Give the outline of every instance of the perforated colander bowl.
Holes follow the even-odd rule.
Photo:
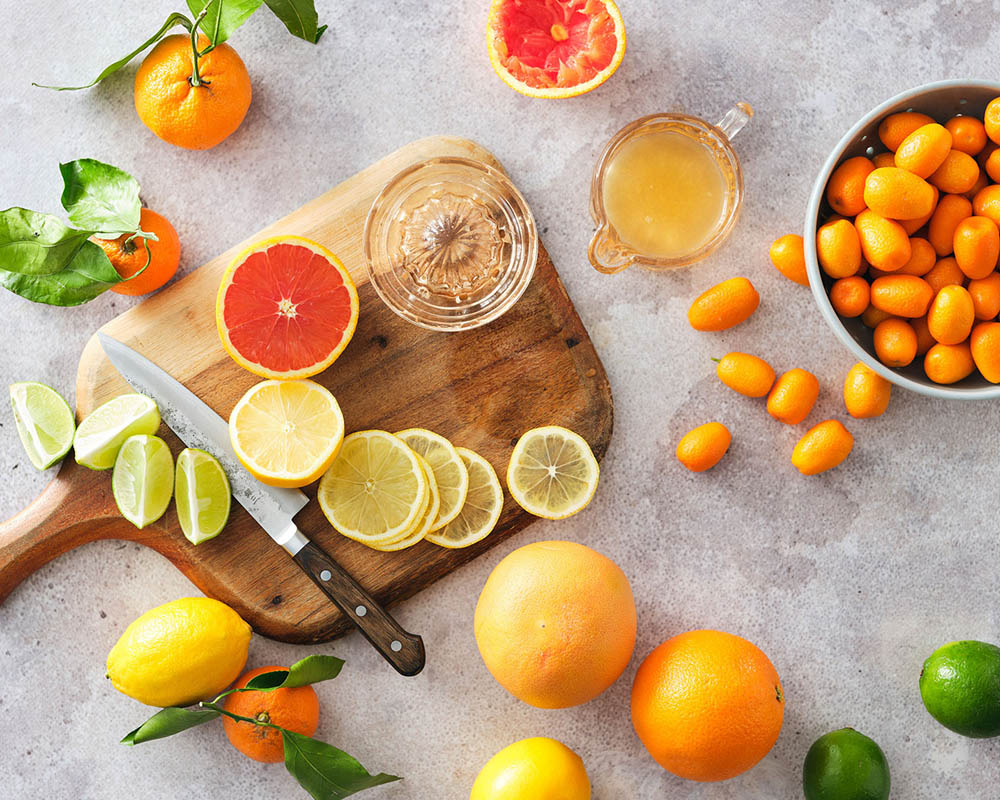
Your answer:
[[[977,372],[953,385],[938,385],[928,379],[923,370],[923,359],[919,356],[907,368],[895,369],[884,366],[875,355],[872,332],[858,318],[842,319],[833,309],[829,296],[829,289],[833,282],[820,268],[816,250],[816,232],[820,222],[832,212],[825,200],[826,185],[834,169],[845,159],[861,155],[872,155],[885,150],[878,136],[878,126],[887,115],[909,110],[926,113],[942,124],[957,114],[982,116],[987,104],[1000,95],[1000,82],[981,80],[950,80],[926,84],[895,96],[864,115],[840,140],[819,172],[810,197],[805,218],[804,239],[807,269],[812,293],[822,315],[842,343],[862,362],[895,384],[928,396],[943,398],[978,399],[1000,397],[1000,386],[989,383]]]

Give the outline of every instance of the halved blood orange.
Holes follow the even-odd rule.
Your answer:
[[[533,97],[562,98],[583,94],[602,84],[618,67],[624,55],[626,44],[625,30],[619,10],[612,0],[493,0],[488,21],[487,38],[490,61],[498,76],[518,92]]]
[[[315,375],[330,366],[344,350],[355,332],[359,309],[357,292],[349,274],[337,257],[319,244],[296,235],[261,240],[239,254],[225,271],[217,296],[216,321],[223,346],[232,358],[245,369],[263,377],[275,379],[298,379]]]

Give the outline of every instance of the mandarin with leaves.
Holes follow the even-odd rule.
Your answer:
[[[294,688],[281,688],[268,691],[256,691],[236,692],[225,697],[222,705],[229,713],[250,718],[261,724],[235,720],[223,715],[223,725],[226,736],[232,746],[255,761],[270,763],[284,761],[283,740],[280,731],[269,725],[275,725],[305,736],[312,736],[318,727],[319,703],[317,694],[311,685]],[[244,688],[249,681],[260,674],[287,669],[279,666],[265,666],[245,672],[232,687],[236,689]]]
[[[154,234],[157,240],[123,235],[115,239],[91,239],[102,248],[117,272],[125,280],[112,286],[111,290],[119,294],[131,296],[143,295],[159,289],[173,277],[178,269],[180,256],[180,241],[175,229],[165,217],[147,208],[141,208],[139,230]]]
[[[219,44],[197,59],[197,74],[194,70],[191,37],[178,34],[165,37],[150,51],[137,70],[134,85],[135,107],[142,122],[160,138],[169,143],[186,149],[205,150],[216,146],[237,130],[245,118],[251,102],[252,92],[249,75],[241,58],[229,44]],[[206,37],[199,37],[199,53],[208,48],[209,42]]]

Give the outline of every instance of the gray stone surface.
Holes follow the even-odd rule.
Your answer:
[[[143,38],[180,2],[20,3],[3,0],[5,25],[0,36],[3,203],[58,212],[58,162],[87,155],[116,163],[140,177],[146,202],[174,220],[183,244],[182,271],[188,271],[408,140],[437,132],[477,138],[502,160],[533,206],[545,242],[605,362],[616,400],[616,428],[597,498],[586,512],[566,522],[538,524],[396,609],[404,625],[423,634],[430,657],[426,671],[414,680],[396,677],[356,634],[316,650],[254,639],[250,665],[286,664],[311,652],[333,652],[348,660],[341,678],[319,688],[323,712],[318,736],[344,747],[369,767],[402,774],[407,780],[367,795],[391,800],[465,797],[479,767],[497,750],[522,736],[554,735],[584,756],[598,800],[665,797],[788,800],[798,797],[801,762],[812,739],[833,728],[852,725],[879,740],[891,760],[896,798],[980,798],[997,796],[1000,744],[959,738],[938,726],[922,709],[916,683],[922,659],[941,643],[961,637],[1000,641],[995,458],[1000,405],[933,401],[897,390],[883,419],[848,422],[857,442],[848,463],[821,478],[802,478],[789,463],[792,444],[810,423],[844,415],[839,387],[852,361],[822,322],[807,291],[779,277],[766,260],[767,246],[779,233],[798,231],[813,175],[842,132],[867,109],[900,90],[934,79],[995,76],[1000,42],[996,2],[900,3],[888,12],[863,1],[826,4],[622,1],[630,48],[619,73],[603,89],[569,102],[533,101],[513,93],[492,75],[483,46],[486,2],[318,2],[329,30],[318,49],[293,39],[262,12],[233,39],[254,78],[254,102],[243,128],[217,149],[199,154],[165,146],[141,125],[131,105],[131,68],[88,93],[51,93],[28,83],[86,80]],[[116,742],[148,713],[103,680],[103,657],[128,622],[151,606],[192,592],[190,584],[162,558],[135,545],[107,542],[83,547],[39,570],[0,607],[3,740],[0,795],[12,798],[253,798],[302,796],[281,767],[251,764],[228,747],[217,725],[130,750]],[[590,169],[603,143],[619,126],[644,113],[678,108],[715,120],[737,99],[753,103],[758,115],[737,141],[748,181],[744,214],[730,242],[705,264],[674,274],[599,276],[586,261]],[[546,538],[578,539],[617,560],[631,578],[639,609],[639,643],[626,675],[598,701],[567,711],[539,711],[510,698],[485,671],[472,636],[472,608],[486,576],[501,557],[519,545]],[[752,772],[727,783],[701,786],[672,778],[649,758],[631,730],[627,708],[631,679],[642,657],[664,638],[699,626],[731,630],[759,643],[777,666],[788,696],[785,727],[775,750]],[[0,354],[0,377],[43,380],[72,396],[77,358],[89,334],[132,302],[111,294],[77,310],[46,308],[3,293],[0,308],[8,336]],[[804,425],[788,429],[716,382],[709,357],[732,349],[755,351],[779,368],[805,367],[822,378],[821,402]],[[695,334],[684,321],[687,304],[702,288],[735,274],[749,275],[761,289],[762,307],[748,323],[719,335]],[[0,519],[27,505],[52,476],[35,474],[19,450],[9,411],[0,410]],[[735,433],[731,452],[717,470],[698,476],[683,471],[671,454],[682,432],[709,419],[723,419]]]

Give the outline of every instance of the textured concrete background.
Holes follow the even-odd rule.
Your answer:
[[[838,726],[853,725],[880,741],[893,767],[894,798],[990,798],[1000,781],[1000,743],[962,739],[938,726],[922,708],[916,683],[922,660],[938,645],[958,637],[1000,641],[996,504],[998,403],[936,402],[897,390],[883,419],[847,422],[857,441],[849,462],[823,477],[803,479],[789,463],[792,444],[808,425],[844,413],[839,388],[852,361],[820,319],[808,291],[781,278],[766,261],[767,246],[778,234],[799,229],[810,184],[827,152],[860,114],[897,91],[942,78],[997,77],[999,3],[898,3],[890,13],[863,1],[832,4],[622,1],[630,49],[611,83],[588,96],[558,103],[525,99],[505,87],[489,69],[483,39],[487,0],[435,3],[318,1],[328,31],[318,48],[292,39],[268,14],[260,13],[233,39],[254,80],[254,102],[242,129],[214,151],[190,153],[161,143],[139,123],[131,104],[132,67],[90,92],[59,94],[31,88],[29,81],[80,83],[144,39],[179,2],[3,3],[0,177],[4,204],[58,212],[58,162],[86,155],[113,162],[139,176],[146,202],[174,220],[183,244],[182,271],[190,270],[410,139],[438,132],[477,138],[502,160],[534,208],[546,245],[605,362],[616,400],[616,429],[596,500],[586,512],[564,523],[541,522],[397,609],[403,625],[423,634],[430,657],[426,671],[414,680],[395,676],[357,634],[322,649],[348,659],[341,678],[319,687],[323,712],[318,736],[348,749],[370,768],[404,775],[406,781],[365,795],[393,800],[466,797],[477,770],[497,750],[522,736],[554,735],[582,754],[599,800],[665,797],[780,800],[798,799],[801,761],[815,737]],[[192,592],[190,584],[161,557],[134,545],[106,542],[81,548],[37,572],[0,607],[4,798],[253,798],[302,796],[280,766],[257,766],[230,749],[216,724],[131,750],[116,743],[148,710],[114,691],[103,678],[103,657],[126,625],[147,608]],[[737,141],[748,181],[744,215],[729,243],[702,266],[672,274],[598,275],[586,262],[591,165],[610,134],[640,114],[678,108],[715,120],[737,99],[753,103],[758,115]],[[580,540],[617,560],[632,580],[641,621],[636,656],[623,678],[600,699],[577,709],[541,712],[510,698],[488,675],[477,653],[471,627],[475,599],[492,566],[514,547],[546,537]],[[728,783],[701,786],[675,779],[654,764],[633,734],[626,709],[632,676],[641,658],[664,638],[699,626],[726,629],[759,643],[779,669],[787,694],[786,726],[774,751],[753,771]],[[48,309],[3,293],[0,312],[9,333],[0,353],[2,382],[38,378],[72,396],[77,358],[91,332],[130,303],[111,293],[80,309]],[[805,367],[822,378],[821,402],[805,424],[793,429],[774,422],[761,406],[718,385],[709,358],[732,349],[755,351],[779,368]],[[749,275],[762,291],[762,307],[747,324],[717,335],[695,334],[685,323],[685,307],[701,289],[735,274]],[[25,506],[52,476],[35,474],[19,450],[9,411],[0,410],[0,519]],[[711,418],[725,421],[735,434],[731,452],[717,470],[696,477],[678,466],[671,451],[682,432]],[[254,639],[249,664],[286,664],[315,650]]]

